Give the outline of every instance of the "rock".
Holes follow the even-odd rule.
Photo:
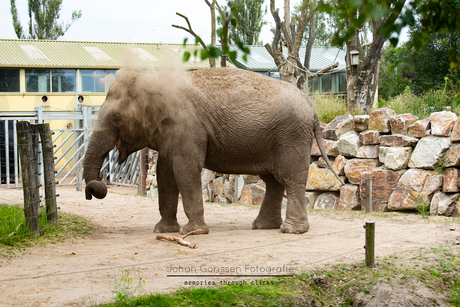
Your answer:
[[[201,182],[202,188],[206,188],[209,182],[213,181],[216,177],[215,172],[212,171],[207,169],[203,169],[201,175]]]
[[[460,118],[456,118],[458,119],[456,120],[451,134],[451,141],[454,142],[460,142]]]
[[[448,111],[444,111],[438,112],[431,113],[430,117],[431,125],[431,134],[437,136],[449,136],[453,129],[454,125],[458,118],[456,114],[452,112]]]
[[[339,155],[338,148],[337,150],[338,141],[336,141],[324,139],[323,142],[325,148],[326,154],[326,155],[330,156],[334,156],[334,157]],[[314,156],[321,156],[321,153],[316,140],[314,138],[311,151],[311,155]]]
[[[359,199],[359,187],[356,185],[346,184],[341,187],[340,192],[340,197],[339,202],[338,209],[342,211],[348,211],[356,209],[361,209],[361,205]]]
[[[339,202],[339,193],[335,192],[327,192],[321,194],[317,197],[314,205],[314,209],[333,210],[338,210]]]
[[[322,135],[324,139],[326,139],[339,140],[340,136],[354,129],[354,125],[353,116],[349,114],[345,115],[342,115],[337,117],[333,120],[326,126],[322,132]]]
[[[443,162],[445,167],[451,167],[453,166],[460,167],[460,144],[451,144],[451,145],[447,151],[444,155],[442,159]]]
[[[460,202],[458,199],[456,202],[450,205],[446,211],[446,216],[451,217],[460,217]]]
[[[380,108],[370,113],[369,120],[369,129],[372,130],[376,130],[380,132],[386,133],[390,132],[389,118],[392,116],[396,115],[395,111],[387,108]]]
[[[361,182],[361,173],[364,172],[372,171],[373,168],[377,167],[379,163],[377,159],[350,159],[352,160],[347,160],[345,166],[344,171],[347,178],[351,184],[360,184]]]
[[[339,176],[343,176],[345,175],[344,168],[347,160],[344,156],[340,155],[336,157],[332,166]]]
[[[362,208],[365,208],[367,200],[365,196],[367,186],[366,185],[366,179],[371,177],[372,181],[372,211],[387,211],[388,201],[391,194],[395,188],[398,181],[404,171],[394,171],[378,168],[367,172],[362,172],[360,180],[360,196],[361,204]]]
[[[391,129],[392,134],[400,134],[407,135],[408,130],[409,126],[418,120],[418,117],[410,113],[406,113],[406,114],[395,115],[390,117],[389,122]]]
[[[379,147],[379,159],[381,163],[383,159],[383,162],[386,168],[397,171],[407,167],[412,151],[412,147]]]
[[[411,137],[404,135],[398,134],[394,134],[392,135],[384,135],[380,137],[380,145],[382,146],[397,147],[405,147],[409,146],[413,147],[417,144],[419,140],[416,138]]]
[[[423,188],[420,194],[421,197],[423,202],[430,202],[432,197],[434,193],[438,192],[442,189],[443,183],[443,177],[445,177],[441,174],[430,174],[430,175],[426,180]]]
[[[247,185],[259,182],[261,180],[259,176],[255,175],[244,175],[240,176],[243,178],[245,184]]]
[[[320,157],[319,158],[317,162],[318,167],[323,168],[328,168],[328,166],[326,161],[322,156]],[[334,159],[330,157],[328,157],[331,164],[332,166],[332,162],[330,161],[334,161]]]
[[[408,166],[411,168],[419,168],[433,170],[437,168],[439,160],[448,149],[450,145],[450,138],[442,137],[431,136],[420,139],[411,156]]]
[[[362,144],[359,140],[358,133],[355,131],[350,131],[340,137],[337,147],[339,153],[345,156],[356,157],[356,154],[359,148],[360,148]]]
[[[213,187],[214,195],[217,195],[224,196],[224,190],[225,192],[224,185],[224,177],[221,177],[214,179],[212,182]]]
[[[419,120],[417,121],[408,127],[408,132],[407,134],[411,137],[422,138],[431,135],[431,129],[430,131],[431,123],[431,122],[429,118],[425,118],[427,119]]]
[[[218,195],[216,196],[215,197],[213,202],[216,203],[226,204],[231,202],[223,195]]]
[[[369,115],[357,115],[353,117],[354,123],[354,130],[359,132],[363,131],[368,130],[369,126]]]
[[[364,131],[359,134],[359,139],[362,143],[364,145],[375,145],[380,144],[380,134],[378,131],[374,130],[366,130],[368,131]]]
[[[443,192],[439,192],[435,194],[434,195],[430,204],[430,215],[434,216],[439,215],[445,215],[448,208],[458,200],[460,196],[460,194],[447,194]]]
[[[446,192],[459,192],[459,187],[458,183],[459,175],[459,169],[455,168],[447,168],[444,170],[443,191]]]
[[[242,204],[250,205],[259,206],[262,204],[264,196],[265,196],[265,190],[264,190],[256,184],[252,184],[248,185],[245,185],[243,189],[242,190],[240,202]]]
[[[398,182],[394,191],[391,195],[388,201],[388,210],[408,210],[415,209],[416,205],[423,201],[421,195],[424,186],[427,179],[430,175],[430,173],[424,170],[410,169],[405,172],[401,177]]]
[[[305,193],[306,203],[307,209],[313,209],[314,207],[315,202],[318,195],[320,195],[320,192],[314,191],[308,191],[306,192]]]
[[[229,175],[229,179],[225,181],[224,186],[224,194],[230,202],[235,203],[236,201],[234,200],[235,194],[235,179],[239,180],[238,181],[238,201],[241,195],[241,192],[245,184],[243,179],[242,176],[233,175]]]
[[[365,158],[374,159],[378,158],[379,154],[379,146],[377,145],[364,145],[360,147],[357,152],[356,155],[357,158]]]
[[[307,182],[306,186],[306,190],[311,190],[332,191],[340,191],[341,184],[329,168],[319,168],[317,163],[311,163],[309,169],[309,173]],[[343,181],[346,178],[342,178]]]

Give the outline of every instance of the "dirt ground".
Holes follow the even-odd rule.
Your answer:
[[[152,228],[160,220],[157,199],[136,196],[137,189],[110,186],[108,196],[102,200],[85,201],[84,192],[76,192],[74,187],[58,187],[58,204],[62,211],[80,215],[94,222],[98,228],[85,238],[69,239],[64,242],[29,248],[25,254],[8,259],[0,259],[0,306],[88,306],[113,300],[114,276],[121,276],[121,270],[129,270],[134,275],[137,271],[146,282],[140,294],[172,291],[183,287],[185,282],[193,281],[202,284],[218,284],[222,282],[247,280],[247,277],[220,277],[215,275],[263,275],[271,271],[278,274],[288,274],[293,271],[310,270],[325,264],[364,261],[365,221],[376,221],[376,255],[380,257],[426,247],[458,244],[460,230],[458,219],[435,217],[424,219],[417,215],[401,214],[392,215],[377,213],[370,215],[354,212],[334,212],[312,211],[309,216],[310,232],[300,235],[281,234],[278,230],[252,230],[251,225],[259,209],[238,205],[205,204],[205,218],[210,228],[210,234],[187,237],[188,241],[198,244],[195,250],[172,242],[157,240]],[[22,191],[18,189],[0,189],[0,197],[16,203],[22,203]],[[184,226],[186,219],[180,203],[179,208],[179,223]],[[168,277],[181,274],[188,277]],[[252,281],[260,280],[253,276]],[[195,275],[214,275],[205,277]]]

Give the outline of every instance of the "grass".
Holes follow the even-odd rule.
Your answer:
[[[43,216],[39,217],[40,229],[44,230],[40,232],[40,236],[31,236],[25,223],[24,212],[22,206],[12,206],[0,204],[0,258],[11,258],[16,256],[18,252],[22,254],[25,253],[27,248],[36,245],[54,244],[63,241],[68,238],[72,238],[83,237],[91,233],[94,226],[91,222],[79,216],[60,212],[61,218],[57,224],[51,225],[47,222],[45,209],[41,208],[39,213]]]
[[[347,110],[347,104],[346,100],[342,97],[331,95],[333,94],[320,95],[317,93],[312,100],[313,100],[313,105],[317,113],[319,120],[324,123],[330,123],[334,119],[339,116],[351,113]]]
[[[383,284],[392,285],[394,291],[404,289],[401,299],[406,296],[419,297],[416,293],[422,284],[432,295],[431,301],[436,305],[443,305],[438,299],[443,300],[451,306],[460,307],[460,255],[458,250],[454,245],[429,249],[421,249],[418,253],[409,253],[376,259],[376,266],[372,269],[367,267],[362,263],[349,264],[329,265],[311,272],[303,272],[292,277],[276,278],[267,279],[265,285],[251,285],[251,280],[240,281],[241,285],[231,285],[196,288],[184,288],[170,294],[152,294],[108,304],[103,306],[238,306],[350,306],[360,304],[358,297],[370,297],[376,294],[376,289]]]

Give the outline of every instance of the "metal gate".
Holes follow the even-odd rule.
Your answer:
[[[52,129],[55,159],[56,179],[59,184],[65,184],[76,185],[81,178],[78,174],[83,172],[83,162],[86,150],[100,107],[82,106],[80,111],[44,111],[42,107],[35,108],[35,111],[27,112],[1,111],[0,116],[0,172],[1,184],[5,184],[8,189],[13,184],[17,188],[21,180],[17,146],[16,125],[17,121],[24,120],[37,124],[53,121],[64,121],[69,122],[65,128],[57,129]],[[128,158],[123,164],[118,165],[118,151],[115,147],[104,162],[101,171],[101,176],[110,184],[137,186],[140,175],[140,151],[132,154]],[[43,175],[42,164],[40,163],[41,172]],[[42,175],[40,181],[44,181]]]

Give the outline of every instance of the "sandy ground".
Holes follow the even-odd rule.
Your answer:
[[[92,220],[98,227],[92,234],[84,238],[69,239],[62,243],[37,246],[27,249],[26,253],[10,259],[0,259],[0,306],[88,306],[113,300],[114,276],[121,277],[121,270],[128,269],[131,274],[147,280],[140,294],[172,291],[183,287],[185,283],[191,281],[203,284],[219,284],[230,281],[242,282],[249,277],[220,277],[215,275],[264,275],[270,270],[278,274],[287,274],[293,271],[310,270],[325,264],[358,261],[364,261],[365,221],[376,221],[376,255],[380,257],[405,251],[417,250],[421,247],[458,244],[460,237],[460,226],[458,220],[440,217],[425,219],[415,215],[391,215],[338,212],[310,212],[310,232],[300,235],[281,234],[276,230],[251,230],[252,221],[257,216],[258,208],[230,205],[205,204],[205,216],[211,234],[187,237],[188,241],[198,244],[195,250],[172,242],[156,240],[153,228],[159,217],[157,199],[136,196],[137,189],[111,186],[107,198],[100,200],[85,201],[83,192],[76,192],[74,187],[58,187],[58,204],[62,211],[78,214]],[[17,189],[0,189],[0,197],[19,204],[22,200],[22,191]],[[184,225],[187,221],[180,203],[179,224]],[[180,274],[188,277],[170,277]],[[252,277],[251,281],[258,281],[258,277]],[[196,275],[214,275],[205,277]]]

